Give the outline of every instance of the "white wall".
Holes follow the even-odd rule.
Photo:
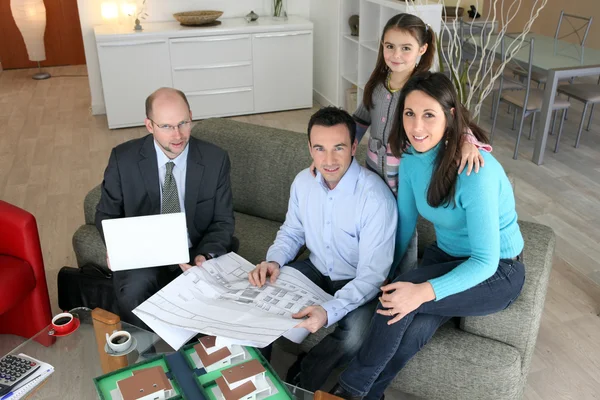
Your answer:
[[[314,43],[313,74],[314,80],[313,85],[314,97],[316,101],[323,105],[337,105],[338,101],[337,97],[339,80],[339,54],[340,16],[339,9],[340,5],[339,0],[310,0],[310,19],[314,24]]]
[[[272,0],[147,0],[147,11],[149,15],[145,22],[170,21],[174,20],[172,14],[176,12],[209,9],[225,11],[221,18],[242,17],[253,10],[262,17],[269,14],[272,6]],[[105,108],[95,39],[92,26],[113,22],[104,20],[101,15],[101,4],[105,2],[114,2],[120,4],[120,0],[78,0],[78,5],[91,93],[92,114],[105,114]],[[299,15],[309,19],[309,0],[288,0],[288,14]],[[141,5],[141,0],[137,2]]]

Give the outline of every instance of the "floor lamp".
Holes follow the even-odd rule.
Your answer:
[[[46,10],[43,0],[10,0],[11,11],[16,24],[24,40],[27,50],[29,59],[37,63],[39,72],[33,75],[33,79],[39,80],[50,78],[50,74],[41,70],[40,61],[46,60],[44,41],[44,36],[46,25]]]

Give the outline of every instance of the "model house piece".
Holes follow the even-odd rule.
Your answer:
[[[233,365],[237,362],[242,361],[245,359],[246,354],[242,346],[222,343],[216,336],[206,336],[199,339],[199,343],[194,346],[196,353],[199,358],[202,365],[197,366],[205,369],[207,373]]]
[[[153,367],[134,371],[132,376],[117,382],[117,386],[120,397],[124,400],[158,400],[168,399],[175,396],[176,392],[173,388],[162,367],[157,366]],[[112,400],[116,400],[114,395]]]
[[[271,394],[271,387],[265,376],[265,369],[257,359],[252,360],[235,366],[222,371],[222,376],[215,380],[224,400],[254,400],[266,397]]]

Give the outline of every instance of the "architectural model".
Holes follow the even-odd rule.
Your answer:
[[[255,400],[265,398],[271,394],[271,386],[265,376],[266,370],[258,360],[255,359],[221,371],[222,376],[215,380],[218,388],[214,388],[216,397],[220,394],[221,398],[225,400]]]
[[[132,371],[132,376],[117,382],[117,389],[111,393],[113,400],[161,400],[168,399],[175,396],[176,394],[162,367],[157,366],[149,368]]]
[[[230,366],[234,365],[246,359],[247,355],[242,346],[236,345],[231,345],[222,344],[218,338],[214,336],[206,336],[199,339],[199,343],[194,346],[197,355],[201,363],[199,366],[197,361],[196,363],[196,368],[204,368],[206,372],[210,372]]]

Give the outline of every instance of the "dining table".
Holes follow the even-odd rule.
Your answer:
[[[600,50],[581,46],[567,41],[559,40],[552,36],[548,36],[535,33],[529,33],[525,35],[525,40],[534,39],[534,45],[532,65],[532,70],[547,75],[541,111],[538,113],[540,119],[535,132],[536,136],[532,160],[537,165],[543,165],[547,139],[551,124],[552,110],[551,104],[554,103],[559,82],[573,78],[600,75]],[[515,53],[513,60],[526,65],[529,61],[529,46],[524,46]],[[505,45],[507,49],[513,48],[512,41],[520,41],[520,38],[505,36]],[[501,46],[496,46],[496,55],[499,59],[501,55]]]

